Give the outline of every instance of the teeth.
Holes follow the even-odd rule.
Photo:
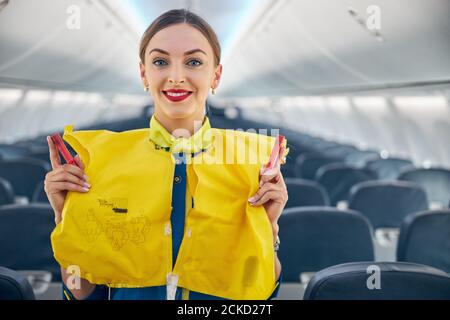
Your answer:
[[[167,95],[175,97],[183,96],[188,94],[188,92],[182,93],[176,93],[170,92],[166,92]]]

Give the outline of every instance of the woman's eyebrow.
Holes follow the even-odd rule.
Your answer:
[[[188,55],[198,52],[204,53],[202,54],[207,55],[205,51],[202,50],[197,48],[197,49],[190,50],[185,52],[184,55]]]
[[[198,52],[200,52],[204,54],[205,55],[207,55],[205,51],[202,50],[197,48],[198,49],[193,49],[185,52],[184,54],[185,56],[188,55]],[[162,49],[156,48],[155,48],[150,51],[149,50],[149,55],[153,52],[159,52],[166,55],[170,55],[169,52],[166,51]]]

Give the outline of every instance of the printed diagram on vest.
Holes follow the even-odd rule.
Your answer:
[[[131,243],[138,246],[144,243],[149,232],[151,224],[149,218],[146,217],[145,212],[142,207],[137,215],[130,217],[127,209],[126,199],[112,199],[110,200],[98,199],[98,206],[94,208],[91,206],[85,214],[86,220],[86,224],[83,230],[84,235],[89,243],[93,243],[103,236],[110,244],[113,250],[118,251],[127,243]]]

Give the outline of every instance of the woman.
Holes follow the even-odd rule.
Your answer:
[[[278,219],[287,201],[287,190],[278,166],[260,177],[259,188],[247,188],[254,179],[254,166],[230,165],[190,165],[190,161],[209,156],[210,152],[218,153],[217,140],[226,136],[221,132],[215,130],[216,138],[205,138],[210,128],[205,112],[206,99],[211,88],[213,95],[219,84],[222,71],[220,61],[220,45],[212,28],[200,17],[186,10],[171,10],[158,17],[143,34],[140,50],[140,72],[145,91],[150,91],[154,101],[155,111],[150,123],[149,140],[154,147],[155,156],[148,161],[157,166],[171,157],[181,156],[172,168],[171,186],[165,186],[167,179],[158,180],[165,167],[161,167],[149,176],[154,183],[149,187],[161,192],[161,198],[148,203],[145,210],[155,203],[169,207],[170,223],[163,228],[171,237],[171,253],[166,258],[171,268],[180,263],[179,272],[168,273],[165,285],[161,283],[161,267],[155,269],[152,277],[159,280],[143,280],[142,275],[156,264],[147,265],[135,279],[136,286],[129,284],[104,285],[111,282],[91,273],[82,274],[79,288],[67,288],[72,279],[66,268],[70,264],[61,256],[68,255],[66,248],[79,241],[65,242],[77,222],[62,220],[65,215],[77,220],[76,203],[88,203],[88,193],[99,192],[112,184],[118,185],[117,180],[105,182],[105,178],[99,179],[97,173],[107,165],[120,167],[122,161],[105,161],[99,166],[101,151],[97,142],[95,153],[80,147],[84,142],[86,147],[94,139],[108,139],[108,148],[121,139],[129,146],[134,143],[140,133],[145,136],[147,131],[135,130],[120,135],[96,131],[82,133],[78,136],[67,130],[65,137],[80,155],[75,156],[76,165],[61,164],[55,145],[48,139],[52,169],[45,178],[45,190],[55,213],[57,227],[52,235],[52,242],[57,260],[62,265],[64,299],[170,299],[268,298],[276,293],[282,267],[275,253],[266,253],[264,243],[268,239],[267,233],[252,230],[252,224],[272,229],[271,245],[278,246]],[[104,239],[110,239],[113,247],[110,255],[120,252],[130,234],[120,237],[111,231],[119,217],[108,218],[107,225],[95,229],[95,223],[105,217],[96,218],[94,212],[87,207],[79,209],[94,228],[87,236],[86,247],[104,232]],[[221,204],[230,208],[232,219],[241,219],[243,211],[247,212],[247,220],[238,223],[220,216],[211,217],[209,213]],[[154,218],[161,210],[153,209],[134,219],[151,219],[141,225],[152,226],[154,230],[162,230],[158,219]],[[239,204],[238,194],[225,194],[234,190],[238,193],[241,186],[255,191],[246,205]],[[206,183],[211,176],[222,179],[209,184],[222,183],[226,185],[220,193]],[[201,260],[201,250],[210,244],[203,238],[207,233],[213,249],[205,249],[205,261]],[[95,183],[88,178],[84,171],[86,163],[90,158],[89,175],[95,175]],[[144,235],[160,244],[163,235],[157,236],[150,232]],[[232,248],[242,248],[247,259],[243,260]],[[255,284],[258,279],[275,280],[272,284]],[[265,221],[257,219],[261,208],[265,209]],[[268,272],[263,265],[270,260],[273,270]],[[125,264],[120,266],[126,272],[134,267]],[[238,138],[247,139],[250,135],[236,134]],[[141,183],[138,176],[130,186]],[[96,268],[87,261],[85,269]],[[150,241],[135,239],[134,244]],[[73,255],[78,254],[79,248],[72,249]],[[171,194],[165,199],[163,195],[171,190]],[[150,170],[147,165],[141,172]],[[283,146],[280,154],[286,154]],[[94,171],[96,158],[98,167]],[[252,252],[251,246],[258,247]],[[189,243],[191,232],[193,241]],[[78,223],[84,223],[79,217]]]

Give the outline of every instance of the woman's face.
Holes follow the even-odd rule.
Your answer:
[[[215,67],[213,50],[208,41],[199,30],[187,24],[175,24],[157,32],[149,42],[145,52],[145,65],[140,65],[142,78],[144,86],[148,86],[155,103],[155,112],[160,117],[171,119],[197,120],[203,118],[206,99],[211,88],[217,88],[221,75],[222,65]],[[178,89],[190,91],[188,96],[180,101],[173,101],[168,97],[167,90]]]

